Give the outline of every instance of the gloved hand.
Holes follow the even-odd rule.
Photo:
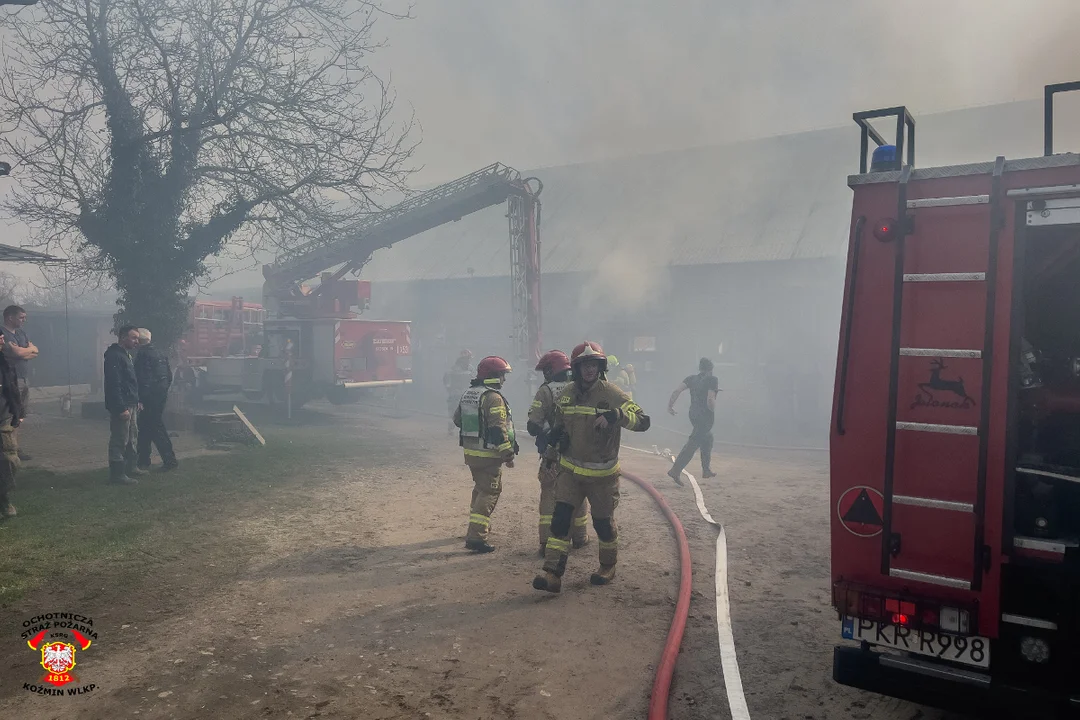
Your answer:
[[[548,446],[548,435],[546,432],[542,431],[535,435],[535,443],[537,451],[540,455],[544,454]]]
[[[614,424],[618,422],[620,418],[621,412],[618,408],[612,409],[600,414],[608,421],[608,423]]]
[[[540,424],[530,420],[527,423],[527,430],[530,435],[538,438],[544,433],[543,428]]]
[[[518,443],[515,438],[513,443],[513,447],[514,453],[515,456],[519,454],[520,448],[519,444]]]

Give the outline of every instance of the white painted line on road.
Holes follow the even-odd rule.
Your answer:
[[[730,712],[732,720],[750,720],[736,655],[731,619],[727,575],[727,557],[726,534],[722,524],[713,519],[705,504],[702,492],[696,478],[684,469],[681,473],[689,479],[694,490],[697,507],[704,520],[718,529],[716,548],[715,586],[716,604],[716,615],[721,662]],[[650,451],[623,445],[627,449],[642,453],[667,457],[674,463],[674,455],[662,453],[657,449]]]

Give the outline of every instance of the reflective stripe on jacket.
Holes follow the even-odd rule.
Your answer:
[[[516,441],[512,418],[509,406],[497,388],[490,385],[477,385],[467,389],[462,396],[454,415],[454,423],[459,429],[459,441],[466,457],[501,458],[505,460],[513,459],[516,449]]]
[[[621,430],[646,431],[652,421],[616,384],[603,380],[599,380],[583,391],[576,383],[568,385],[559,396],[556,405],[556,433],[564,433],[569,441],[559,461],[562,466],[580,475],[591,477],[605,477],[619,473],[618,461]],[[611,410],[618,410],[618,421],[603,428],[596,427],[596,417]]]

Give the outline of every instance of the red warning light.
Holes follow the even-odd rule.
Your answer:
[[[876,239],[883,242],[887,242],[893,239],[893,229],[896,222],[890,218],[878,222],[875,226],[873,232]]]

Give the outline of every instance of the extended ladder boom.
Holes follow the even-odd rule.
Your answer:
[[[510,227],[515,348],[520,358],[537,358],[540,349],[539,244],[540,182],[534,191],[529,182],[535,178],[522,179],[519,172],[503,164],[495,163],[463,177],[428,190],[386,210],[371,215],[348,229],[341,238],[327,242],[313,241],[288,251],[273,264],[264,266],[264,299],[269,309],[279,308],[277,300],[295,295],[298,284],[336,266],[342,266],[335,279],[364,265],[375,251],[496,204],[507,202]]]

